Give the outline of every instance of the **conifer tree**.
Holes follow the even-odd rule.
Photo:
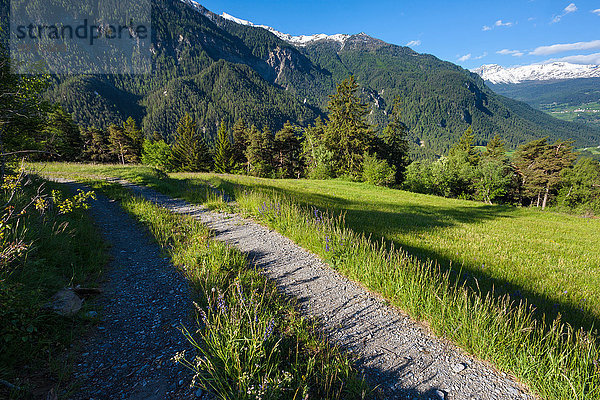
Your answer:
[[[476,166],[480,159],[481,154],[475,147],[475,136],[471,125],[470,124],[459,140],[459,142],[451,148],[449,153],[450,157],[459,155],[459,153],[463,153],[468,161],[472,166]]]
[[[407,139],[408,129],[405,124],[401,121],[400,98],[396,97],[394,101],[390,123],[386,127],[383,132],[383,140],[385,144],[385,157],[391,166],[395,166],[395,183],[399,184],[403,181],[406,168],[410,162],[409,155],[409,144]]]
[[[300,140],[296,134],[294,126],[288,121],[280,131],[278,131],[275,137],[275,161],[278,174],[281,178],[299,178],[302,172],[302,163],[301,156],[302,148]]]
[[[484,157],[498,160],[504,162],[508,160],[506,153],[506,148],[505,150],[506,143],[499,135],[495,135],[487,144],[485,154],[484,152]]]
[[[89,128],[84,131],[82,135],[84,138],[83,159],[101,163],[110,162],[112,157],[109,151],[109,145],[106,132],[100,129],[94,128]]]
[[[254,125],[250,128],[249,135],[249,143],[246,152],[249,168],[249,174],[260,177],[269,177],[272,175],[273,167],[273,149],[274,145],[273,136],[268,127],[264,127],[262,131],[258,130]]]
[[[144,140],[144,136],[141,129],[138,128],[135,121],[131,116],[123,124],[123,128],[125,135],[129,136],[131,148],[131,153],[129,157],[129,162],[134,163],[140,163],[141,161],[142,149]]]
[[[540,162],[541,158],[548,149],[547,138],[542,138],[525,144],[519,147],[514,157],[514,163],[521,180],[522,194],[526,197],[531,199],[531,205],[535,203],[538,208],[541,203],[541,196],[546,182],[544,170]]]
[[[248,137],[249,133],[244,119],[240,118],[235,123],[233,127],[233,135],[232,154],[234,165],[234,170],[239,173],[249,173],[248,161],[246,157],[246,151],[248,144]]]
[[[118,163],[125,165],[130,159],[135,157],[133,151],[133,144],[131,139],[125,132],[124,127],[112,124],[108,129],[109,143],[109,152],[116,158]]]
[[[82,146],[83,144],[80,130],[76,123],[73,121],[72,116],[61,107],[58,107],[48,114],[46,125],[44,129],[44,147],[46,151],[56,154],[63,160],[73,161],[77,158],[81,156]]]
[[[179,121],[174,142],[172,149],[173,161],[173,169],[186,172],[203,172],[210,170],[212,158],[209,149],[203,136],[199,134],[196,123],[189,113],[186,113],[183,118]]]
[[[548,204],[550,194],[557,186],[561,180],[561,172],[565,171],[573,167],[576,156],[573,150],[572,141],[561,141],[559,140],[548,147],[541,157],[540,163],[545,175],[545,186],[543,192],[542,209],[545,209]]]
[[[367,151],[374,135],[372,127],[367,122],[368,109],[366,104],[361,101],[357,94],[358,84],[353,75],[337,86],[336,94],[331,95],[328,107],[329,111],[329,119],[327,123],[323,140],[327,149],[333,153],[333,158],[337,175],[348,175],[358,179],[362,174],[362,164],[364,155]]]
[[[215,147],[214,166],[214,170],[219,173],[228,173],[232,172],[234,165],[232,145],[229,136],[229,132],[224,121],[222,121],[217,134],[217,142]]]

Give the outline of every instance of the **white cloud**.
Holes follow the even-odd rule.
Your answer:
[[[481,55],[473,58],[475,60],[479,60],[485,58],[488,54],[489,53],[485,52]]]
[[[595,14],[600,16],[600,9],[596,9],[594,10],[590,11]]]
[[[458,61],[463,62],[464,62],[472,58],[472,54],[470,53],[465,55],[464,55],[458,58]]]
[[[572,13],[577,11],[578,9],[574,3],[570,3],[564,10],[564,12],[568,14],[568,13]]]
[[[595,54],[583,55],[576,55],[559,58],[551,59],[547,60],[543,62],[544,64],[548,63],[557,62],[566,62],[575,64],[590,65],[600,65],[600,53],[593,53]]]
[[[497,20],[492,26],[484,25],[482,28],[483,31],[489,31],[495,28],[496,27],[511,27],[515,24],[512,22],[505,22],[502,20]]]
[[[510,27],[514,24],[511,22],[504,22],[501,20],[497,20],[494,25],[497,27],[502,27],[502,26],[506,27]]]
[[[600,40],[593,40],[595,41],[583,42],[579,42],[567,44],[556,44],[548,46],[542,46],[535,49],[528,54],[533,55],[549,55],[563,52],[572,51],[591,50],[600,49]]]
[[[497,54],[506,55],[511,55],[515,57],[520,57],[524,55],[524,52],[523,52],[519,50],[514,50],[504,49],[496,52]]]
[[[558,15],[553,18],[552,23],[555,23],[560,22],[561,19],[568,14],[578,11],[577,7],[574,3],[570,3],[563,11],[562,13]]]
[[[406,46],[411,47],[415,47],[421,45],[422,42],[419,40],[412,40],[407,43]]]

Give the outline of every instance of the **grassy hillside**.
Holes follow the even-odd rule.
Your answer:
[[[600,235],[600,221],[506,207],[485,206],[479,203],[445,199],[378,188],[363,184],[335,181],[278,181],[226,175],[202,174],[181,174],[168,176],[150,168],[64,164],[49,164],[41,167],[45,173],[75,176],[121,176],[152,187],[168,195],[222,209],[243,213],[278,231],[321,257],[338,271],[382,296],[414,318],[425,321],[435,334],[452,341],[468,352],[491,362],[501,370],[515,375],[544,399],[596,398],[600,393],[600,383],[596,365],[599,356],[597,336],[562,324],[565,320],[576,326],[587,326],[598,321],[598,272],[599,258],[594,239]],[[231,205],[219,189],[208,189],[207,181],[236,195],[237,204]],[[534,303],[535,312],[529,305],[518,304],[525,298]],[[431,258],[441,264],[422,262],[418,259]],[[345,220],[335,216],[336,211],[345,211]],[[391,243],[402,245],[402,251],[392,249]],[[548,319],[544,319],[539,311],[546,311]]]
[[[383,238],[422,260],[433,259],[444,268],[461,269],[466,273],[467,282],[474,284],[476,278],[482,290],[493,288],[497,294],[509,293],[514,299],[526,298],[552,319],[560,312],[564,318],[577,326],[589,326],[600,321],[600,252],[597,247],[597,239],[600,235],[600,220],[575,217],[570,215],[504,206],[491,206],[476,202],[457,200],[376,187],[367,184],[337,181],[289,180],[262,179],[244,176],[205,174],[172,174],[182,188],[194,187],[208,180],[218,187],[232,192],[235,184],[280,193],[300,203],[344,214],[347,226],[356,231],[371,235],[375,241]],[[45,172],[60,171],[74,174],[87,173],[108,176],[123,176],[130,179],[139,179],[141,171],[150,174],[152,169],[138,167],[82,166],[74,164],[45,164]]]
[[[225,188],[232,183],[279,192],[291,197],[296,201],[336,212],[344,212],[346,223],[354,230],[373,235],[374,239],[385,238],[421,259],[433,259],[445,267],[462,268],[470,277],[478,279],[481,288],[494,286],[497,293],[509,293],[516,299],[525,297],[553,317],[560,311],[567,319],[587,325],[600,319],[600,252],[597,247],[597,239],[600,235],[600,220],[581,218],[549,212],[500,206],[490,206],[475,202],[449,199],[376,187],[365,184],[338,181],[274,180],[235,176],[221,176],[206,174],[195,179],[206,179]],[[189,175],[175,175],[181,179],[193,178]]]

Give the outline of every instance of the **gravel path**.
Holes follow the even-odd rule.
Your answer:
[[[285,293],[298,299],[302,311],[307,315],[320,317],[325,329],[333,341],[354,352],[360,357],[359,365],[370,383],[378,385],[383,398],[390,399],[502,400],[509,399],[535,399],[526,389],[509,376],[496,370],[487,364],[465,354],[453,345],[437,338],[426,328],[388,306],[364,289],[334,271],[322,262],[318,257],[294,244],[291,240],[256,223],[237,216],[212,212],[200,206],[191,205],[181,200],[172,199],[147,188],[119,181],[137,194],[173,211],[194,216],[214,230],[216,239],[229,243],[247,254]],[[165,285],[174,286],[178,281],[174,281]],[[182,309],[187,309],[187,305],[183,304]]]
[[[168,261],[162,257],[160,249],[148,234],[114,202],[103,196],[99,196],[90,209],[104,237],[111,245],[110,251],[111,261],[107,268],[102,295],[98,297],[99,313],[99,324],[89,337],[82,338],[80,354],[75,363],[73,376],[81,386],[71,399],[176,399],[196,398],[194,393],[189,387],[189,373],[170,360],[176,352],[187,348],[187,343],[178,328],[183,324],[192,327],[191,290],[186,281]],[[76,188],[85,188],[72,184]]]

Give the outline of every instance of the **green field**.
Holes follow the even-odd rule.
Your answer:
[[[596,125],[600,125],[600,102],[594,102],[580,105],[558,104],[549,104],[541,105],[540,109],[556,118],[567,121]]]
[[[118,176],[147,185],[168,195],[248,215],[278,231],[320,256],[337,270],[387,299],[416,319],[425,321],[435,333],[456,343],[468,352],[491,362],[499,369],[514,374],[543,398],[553,399],[592,398],[600,394],[598,336],[592,333],[571,329],[564,321],[576,328],[597,325],[600,300],[598,288],[600,259],[596,243],[600,235],[600,220],[579,218],[570,215],[448,199],[381,188],[365,184],[338,181],[274,180],[228,175],[202,174],[166,174],[146,167],[86,166],[71,164],[34,165],[45,174],[57,174],[75,177],[98,176]],[[207,187],[207,182],[236,197],[237,205],[225,204],[222,195]],[[532,313],[530,306],[522,303],[523,298],[538,310]],[[389,249],[392,244],[403,251]],[[341,221],[336,215],[344,214]]]
[[[297,201],[337,212],[345,212],[347,225],[354,230],[371,234],[375,240],[382,237],[421,259],[435,260],[445,267],[462,267],[469,275],[478,279],[480,284],[493,284],[498,292],[511,294],[513,298],[526,297],[537,306],[554,315],[561,310],[565,319],[587,326],[600,318],[600,220],[580,218],[569,215],[503,206],[489,206],[481,203],[444,198],[376,187],[367,184],[337,181],[274,180],[237,176],[202,175],[199,179],[209,179],[218,186],[231,183],[277,191],[292,197]],[[191,175],[175,175],[181,179],[190,179]]]
[[[367,234],[378,240],[383,238],[422,260],[432,259],[445,268],[462,269],[473,284],[475,278],[482,289],[494,288],[497,294],[509,293],[513,299],[526,298],[553,319],[559,311],[566,320],[577,326],[588,327],[600,321],[600,252],[598,245],[600,234],[600,220],[550,212],[504,206],[491,206],[476,202],[444,198],[376,187],[367,184],[340,181],[286,180],[263,179],[244,176],[205,174],[171,174],[174,179],[185,181],[185,187],[209,180],[218,187],[231,191],[232,184],[278,192],[300,203],[345,214],[346,224],[353,230]],[[86,166],[58,164],[47,164],[42,168],[46,172],[63,172],[93,174],[97,176],[121,176],[135,180],[141,171],[152,171],[148,168],[104,166]]]

